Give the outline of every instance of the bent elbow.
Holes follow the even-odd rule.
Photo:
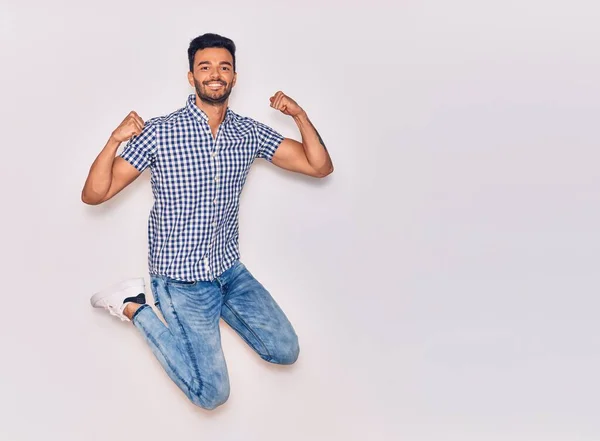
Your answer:
[[[102,204],[102,199],[98,199],[92,198],[84,192],[82,192],[81,195],[81,201],[86,204],[89,205],[99,205],[101,202]]]
[[[318,178],[323,178],[333,173],[334,169],[333,165],[331,165],[331,166],[328,170],[324,171],[317,171],[317,172],[314,176]]]

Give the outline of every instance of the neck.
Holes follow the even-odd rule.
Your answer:
[[[202,110],[209,118],[209,124],[218,124],[222,123],[225,118],[226,113],[228,106],[228,100],[222,103],[218,104],[210,104],[203,101],[196,94],[196,101],[195,99],[196,106]]]

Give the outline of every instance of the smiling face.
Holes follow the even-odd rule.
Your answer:
[[[221,48],[206,48],[196,52],[194,57],[193,72],[188,72],[188,81],[195,89],[200,100],[208,104],[215,105],[221,104],[226,102],[235,84],[237,75],[233,70],[233,58],[231,54],[227,49]]]

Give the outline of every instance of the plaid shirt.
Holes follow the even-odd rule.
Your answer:
[[[190,95],[185,107],[163,117],[152,118],[146,122],[141,134],[130,139],[120,156],[141,172],[149,166],[151,170],[151,184],[155,202],[150,213],[148,227],[149,252],[148,259],[150,274],[167,276],[181,281],[212,280],[239,260],[238,224],[239,198],[251,164],[258,156],[270,161],[284,137],[273,129],[250,118],[240,116],[228,108],[215,140],[208,125],[208,116],[195,105],[195,95]]]

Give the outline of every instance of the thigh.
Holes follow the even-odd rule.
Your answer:
[[[170,331],[177,339],[180,347],[194,370],[198,378],[209,376],[212,383],[219,383],[227,380],[227,370],[221,344],[219,325],[220,314],[222,305],[222,295],[218,287],[207,282],[184,283],[163,277],[152,277],[152,288],[156,305],[164,317]]]
[[[297,359],[299,348],[296,332],[287,317],[268,291],[247,269],[243,264],[239,263],[237,268],[233,271],[225,282],[227,288],[225,292],[223,305],[221,314],[224,320],[264,359],[271,362],[285,364],[293,363]]]

